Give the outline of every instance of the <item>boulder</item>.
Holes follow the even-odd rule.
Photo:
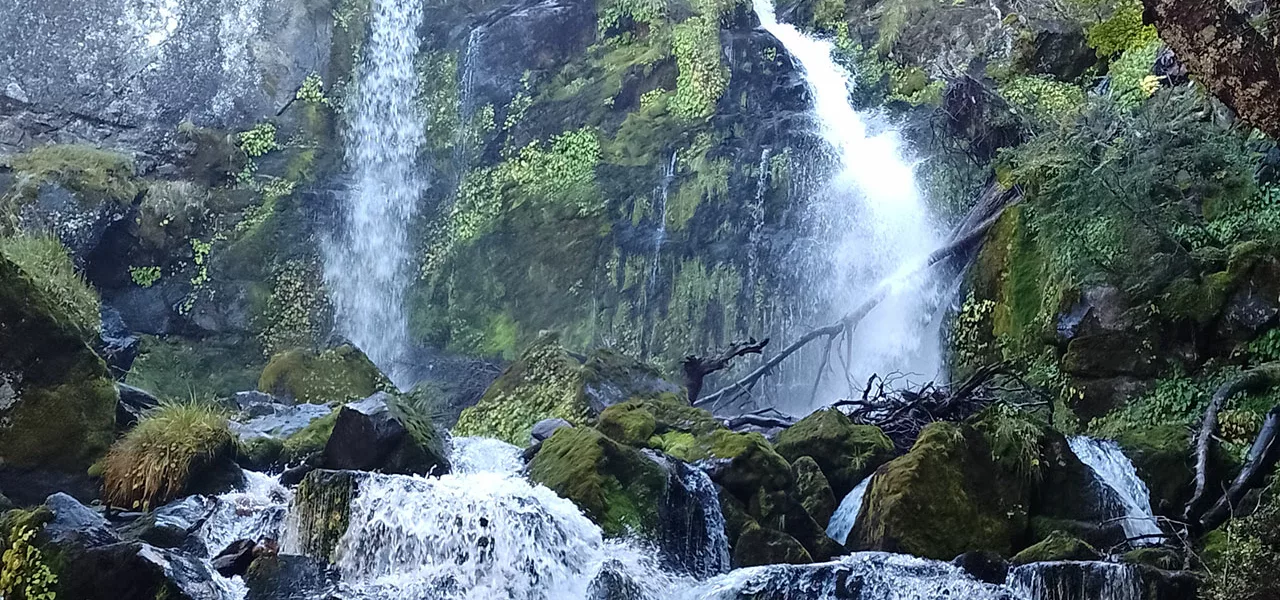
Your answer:
[[[1146,429],[1126,432],[1116,437],[1126,456],[1133,462],[1138,474],[1150,490],[1152,510],[1157,514],[1170,516],[1179,515],[1191,493],[1194,473],[1190,432],[1182,425],[1164,425]]]
[[[45,155],[68,153],[68,161],[86,161],[91,165],[102,164],[105,171],[119,173],[110,183],[118,188],[104,190],[88,189],[75,173],[64,174],[58,173],[36,174],[37,178],[50,177],[49,181],[39,186],[34,198],[22,206],[20,216],[23,227],[28,233],[50,233],[57,237],[71,252],[77,266],[82,268],[87,264],[89,256],[96,250],[110,227],[126,218],[138,189],[132,182],[133,165],[127,158],[90,148],[75,146],[48,146],[14,159],[21,163],[24,157],[36,156],[32,162],[47,160]],[[82,189],[74,190],[57,180],[69,175],[68,184]],[[125,197],[113,197],[117,192]]]
[[[341,408],[331,434],[326,442],[321,464],[324,469],[375,471],[392,474],[442,474],[449,472],[450,466],[439,432],[419,432],[400,415],[395,414],[392,405],[396,400],[389,394],[380,392],[361,401],[348,404]],[[433,428],[432,424],[426,423],[424,427]]]
[[[849,546],[861,549],[900,552],[946,561],[967,551],[984,550],[1008,556],[1026,530],[1030,491],[1025,481],[1009,474],[994,462],[990,447],[982,435],[970,425],[935,423],[926,427],[908,453],[880,467],[867,492],[862,511],[849,539]]]
[[[1055,531],[1043,540],[1021,551],[1012,558],[1011,562],[1016,565],[1021,565],[1036,562],[1063,561],[1084,561],[1097,560],[1102,557],[1097,550],[1087,543],[1062,531]]]
[[[229,578],[244,575],[253,561],[258,550],[258,544],[252,539],[242,539],[231,543],[212,558],[211,563],[212,568],[224,577]]]
[[[1035,590],[1053,590],[1053,598],[1063,600],[1090,600],[1113,597],[1117,589],[1131,590],[1126,597],[1141,598],[1156,598],[1162,600],[1195,600],[1198,580],[1193,573],[1177,571],[1163,571],[1144,566],[1092,561],[1055,561],[1031,563],[1013,568],[1009,574],[1009,588],[1025,593]]]
[[[96,492],[85,474],[91,464],[104,454],[115,433],[117,392],[105,364],[86,343],[96,332],[78,325],[70,311],[70,291],[61,291],[51,282],[41,285],[41,278],[50,274],[25,272],[14,262],[0,255],[0,485],[19,505],[37,504],[49,494],[63,489],[87,500]]]
[[[328,563],[332,561],[334,551],[340,538],[346,533],[350,517],[350,504],[368,473],[350,471],[311,470],[298,484],[290,510],[291,516],[296,524],[296,547],[301,555]]]
[[[99,513],[85,506],[69,495],[62,493],[55,493],[48,498],[43,506],[51,515],[51,519],[45,524],[43,535],[52,543],[58,545],[72,545],[86,547],[93,547],[109,545],[120,541],[119,536],[113,531],[104,517]]]
[[[710,474],[713,480],[740,499],[750,499],[762,490],[766,492],[786,490],[792,486],[793,481],[790,464],[776,452],[766,439],[759,433],[738,434],[724,429],[710,433],[712,465]]]
[[[796,483],[796,493],[802,506],[818,525],[825,529],[837,507],[837,502],[830,486],[816,462],[810,456],[802,456],[792,462],[792,473]]]
[[[793,463],[802,456],[810,457],[821,469],[830,484],[835,496],[841,498],[848,494],[856,485],[893,455],[893,443],[877,427],[866,425],[855,425],[842,413],[835,409],[825,409],[814,412],[779,434],[776,443],[778,453]]]
[[[1101,378],[1128,375],[1142,377],[1151,377],[1157,375],[1159,367],[1157,359],[1148,342],[1136,335],[1125,332],[1110,332],[1078,337],[1070,341],[1062,361],[1062,369],[1070,374],[1088,378]]]
[[[115,383],[119,398],[116,414],[116,429],[123,431],[132,428],[144,417],[147,412],[156,408],[160,405],[160,401],[155,396],[144,390],[122,383]]]
[[[329,349],[317,354],[299,349],[285,351],[274,355],[263,370],[258,383],[259,391],[304,403],[324,403],[332,401],[343,402],[367,397],[376,392],[394,389],[390,382],[360,350],[348,344]]]
[[[564,419],[545,419],[536,423],[531,430],[531,442],[536,444],[545,441],[557,430],[564,427],[573,427],[573,425]]]
[[[336,570],[324,562],[304,556],[272,554],[260,557],[253,561],[244,576],[245,584],[248,590],[245,600],[313,600],[317,598],[329,598],[337,588],[338,575]]]
[[[584,365],[584,393],[592,412],[598,414],[611,406],[631,399],[644,398],[679,397],[683,391],[680,386],[664,379],[658,371],[649,364],[638,361],[618,352],[607,349],[600,349],[589,355]]]
[[[165,505],[141,517],[122,529],[122,535],[127,539],[141,541],[160,548],[180,548],[216,509],[218,499],[202,495],[192,495]]]
[[[980,551],[972,551],[961,554],[952,560],[951,564],[961,569],[978,581],[996,585],[1003,585],[1008,577],[1009,563],[1002,557],[996,553]]]
[[[118,380],[122,380],[130,370],[141,349],[141,339],[128,330],[123,321],[122,317],[118,311],[108,306],[102,306],[101,311],[102,330],[94,348],[107,364],[114,377]]]
[[[776,530],[762,527],[754,523],[749,523],[742,531],[734,547],[733,564],[738,567],[744,567],[779,564],[805,564],[813,562],[813,558],[801,543],[791,536]]]
[[[529,476],[531,480],[547,487],[578,505],[588,517],[600,525],[606,536],[623,536],[632,533],[653,539],[658,533],[659,508],[666,493],[667,475],[662,467],[637,449],[617,443],[593,429],[582,427],[558,429],[546,440],[529,465]]]

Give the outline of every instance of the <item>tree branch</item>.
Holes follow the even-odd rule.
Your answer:
[[[745,342],[741,341],[735,342],[727,349],[717,356],[709,358],[704,358],[691,355],[685,357],[682,362],[686,386],[691,404],[696,402],[701,391],[705,377],[710,374],[728,367],[732,359],[749,354],[761,354],[764,348],[769,342],[768,337],[761,342],[751,338]]]

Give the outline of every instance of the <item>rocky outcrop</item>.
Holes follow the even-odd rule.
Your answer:
[[[433,423],[413,423],[393,409],[396,399],[383,391],[360,401],[347,404],[340,409],[331,434],[327,440],[321,461],[322,468],[338,470],[376,471],[389,474],[443,474],[448,472],[450,467],[441,432],[435,431]]]
[[[360,350],[350,345],[341,345],[316,354],[300,349],[290,350],[273,356],[261,374],[258,385],[260,391],[300,402],[321,404],[332,401],[343,402],[367,397],[380,390],[391,389],[390,382]]]
[[[855,425],[842,413],[834,408],[814,412],[779,434],[776,445],[778,453],[793,463],[802,457],[808,457],[817,463],[826,477],[836,497],[843,498],[863,479],[893,455],[893,443],[878,428],[868,425]]]

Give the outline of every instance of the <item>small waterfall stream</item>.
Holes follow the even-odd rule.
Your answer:
[[[410,257],[409,224],[415,214],[423,186],[417,163],[418,150],[424,138],[423,121],[414,102],[418,87],[415,59],[419,44],[417,29],[422,19],[422,3],[414,0],[374,0],[368,41],[365,45],[349,121],[346,157],[353,181],[344,204],[344,229],[324,245],[325,280],[333,298],[339,330],[366,353],[398,386],[409,383],[400,362],[409,345],[408,327],[402,304],[410,277],[407,271]]]
[[[1121,509],[1124,516],[1123,527],[1127,537],[1134,540],[1134,545],[1147,545],[1158,544],[1162,539],[1161,532],[1150,505],[1150,494],[1148,488],[1138,475],[1135,466],[1124,454],[1118,443],[1108,440],[1101,440],[1077,435],[1069,440],[1070,448],[1083,463],[1090,467],[1101,481],[1116,492],[1122,504]]]
[[[861,481],[841,502],[831,518],[826,531],[828,536],[842,544],[846,544],[848,537],[856,523],[866,493],[872,478],[868,476]]]
[[[813,102],[818,132],[837,159],[836,174],[819,200],[813,217],[823,251],[821,272],[814,275],[816,288],[824,290],[829,318],[836,319],[853,309],[882,284],[889,295],[860,324],[854,335],[850,381],[865,382],[871,374],[904,373],[917,382],[945,378],[940,336],[931,325],[941,293],[939,284],[924,276],[909,277],[941,241],[915,179],[913,166],[905,157],[899,137],[891,128],[874,134],[870,115],[859,113],[848,101],[852,76],[834,60],[832,43],[806,34],[791,25],[779,22],[771,0],[755,0],[754,7],[763,27],[777,39],[798,64]],[[842,386],[829,390],[827,396],[850,392]]]

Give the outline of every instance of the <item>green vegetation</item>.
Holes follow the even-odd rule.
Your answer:
[[[147,390],[163,399],[180,400],[192,398],[226,397],[236,392],[255,388],[265,362],[259,351],[250,344],[218,344],[211,340],[194,340],[173,336],[162,338],[151,336],[141,336],[140,352],[126,378],[129,384]]]
[[[95,335],[100,328],[99,301],[97,293],[75,269],[68,251],[57,238],[46,236],[19,235],[14,237],[0,237],[0,256],[16,264],[47,301],[53,303],[56,315],[67,320],[66,324],[78,330],[88,337]]]
[[[48,515],[47,511],[38,510],[33,512],[14,511],[0,518],[0,597],[22,600],[55,600],[58,579],[44,553],[37,544],[37,537]]]
[[[182,495],[194,478],[199,477],[200,471],[219,459],[235,455],[235,439],[228,428],[226,416],[212,405],[194,402],[165,404],[147,416],[112,447],[104,460],[103,469],[104,498],[115,506],[147,510]]]
[[[130,278],[134,284],[144,288],[148,288],[155,284],[162,277],[162,272],[160,266],[151,266],[147,267],[129,267]]]
[[[340,411],[335,409],[332,413],[311,422],[306,427],[287,438],[284,443],[280,456],[281,461],[287,464],[294,464],[302,461],[314,454],[322,452],[328,440],[332,433]]]
[[[29,199],[34,198],[42,185],[51,183],[61,185],[79,193],[82,200],[89,202],[101,199],[126,204],[131,203],[141,190],[134,176],[134,163],[129,157],[112,152],[82,145],[50,145],[34,149],[11,159],[10,164],[18,176],[16,187],[18,194]]]
[[[251,158],[257,158],[279,148],[276,137],[278,131],[273,123],[261,123],[253,128],[240,133],[237,138],[240,149]]]
[[[1035,422],[1031,415],[1022,410],[1004,403],[996,403],[986,409],[976,417],[975,428],[982,433],[990,447],[992,459],[1007,471],[1028,482],[1037,481],[1042,477],[1044,466],[1041,461],[1041,440],[1045,426]]]
[[[329,349],[317,354],[301,349],[288,350],[274,355],[263,370],[257,386],[260,391],[294,399],[300,402],[311,403],[342,402],[365,398],[376,392],[392,389],[390,382],[362,352],[350,345],[344,345]]]
[[[1276,489],[1277,476],[1273,475],[1256,510],[1252,514],[1233,519],[1223,528],[1210,533],[1206,538],[1203,556],[1206,573],[1204,597],[1210,600],[1260,600],[1280,594],[1280,582],[1274,575],[1280,571],[1280,494]]]

